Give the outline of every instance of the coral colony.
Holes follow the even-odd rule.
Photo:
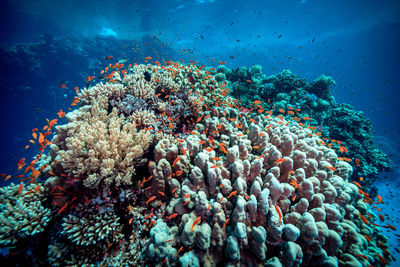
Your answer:
[[[66,123],[60,122],[65,113],[59,111],[59,122],[52,120],[42,129],[33,129],[31,144],[39,144],[41,151],[30,164],[19,161],[19,169],[29,175],[24,182],[0,188],[1,210],[0,244],[10,250],[10,257],[29,257],[31,264],[48,264],[53,266],[273,266],[384,266],[391,263],[387,237],[382,234],[381,227],[395,229],[379,220],[373,209],[383,202],[379,195],[377,200],[360,189],[361,184],[347,180],[365,159],[355,165],[352,160],[339,155],[348,152],[340,140],[327,140],[319,128],[310,123],[316,119],[305,116],[300,106],[309,106],[309,117],[321,110],[320,116],[326,116],[327,105],[339,106],[328,95],[331,78],[322,76],[311,85],[287,72],[265,79],[260,99],[240,101],[233,97],[242,91],[248,98],[257,81],[253,76],[262,75],[260,66],[233,71],[221,66],[217,69],[200,66],[195,63],[156,62],[155,64],[123,66],[120,62],[103,70],[104,80],[80,91],[71,105],[79,107],[65,115]],[[296,104],[300,94],[305,100]]]

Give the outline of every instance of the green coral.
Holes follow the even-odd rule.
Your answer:
[[[0,188],[0,240],[0,246],[14,245],[20,240],[37,234],[43,232],[49,223],[51,218],[51,210],[43,206],[43,203],[46,199],[44,186],[38,185],[25,185],[21,192],[18,192],[19,186],[12,183],[8,186]]]
[[[64,235],[72,242],[76,245],[83,245],[88,246],[93,245],[99,242],[106,241],[107,243],[116,241],[123,237],[121,233],[122,227],[118,221],[120,219],[113,213],[108,213],[110,212],[100,214],[96,212],[87,213],[71,214],[64,218],[62,225],[63,230],[60,232]]]

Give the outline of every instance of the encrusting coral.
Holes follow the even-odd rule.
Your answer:
[[[47,262],[53,265],[83,265],[214,266],[225,264],[229,266],[310,266],[367,265],[382,266],[391,263],[387,239],[374,222],[377,218],[369,204],[374,202],[369,195],[348,181],[354,171],[352,166],[325,143],[321,133],[288,116],[277,115],[260,100],[254,101],[250,107],[242,107],[238,100],[229,96],[231,88],[224,78],[232,76],[228,69],[220,67],[218,80],[203,66],[170,62],[130,66],[125,71],[118,62],[106,77],[108,81],[83,90],[73,102],[81,102],[80,108],[66,115],[67,123],[56,127],[56,133],[52,140],[49,165],[44,168],[41,177],[48,177],[46,185],[52,204],[52,215],[47,217],[59,218],[52,226]],[[238,69],[236,79],[243,80],[249,75],[262,75],[260,67]],[[285,84],[281,86],[290,90],[290,84]],[[323,87],[319,79],[315,86]]]

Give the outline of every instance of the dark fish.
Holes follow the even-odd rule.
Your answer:
[[[41,111],[41,108],[36,108],[35,111]]]
[[[233,57],[235,56],[230,56],[231,59],[235,58]]]
[[[150,82],[151,81],[151,77],[150,73],[146,71],[145,73],[144,71],[144,77],[147,82]]]
[[[113,56],[106,56],[104,59],[106,60],[113,59]]]
[[[312,44],[315,40],[315,39],[314,37],[312,40]]]
[[[281,33],[278,37],[279,40],[282,36]]]
[[[187,78],[190,83],[195,84],[195,82],[194,78],[190,75],[188,75]]]
[[[204,39],[204,36],[202,35],[200,35],[201,39],[205,40]]]
[[[240,39],[235,40],[238,42],[240,42]]]
[[[230,26],[232,26],[234,23],[235,22],[231,22]]]

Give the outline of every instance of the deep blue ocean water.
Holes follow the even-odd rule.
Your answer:
[[[400,229],[398,211],[400,202],[396,192],[400,184],[400,118],[400,1],[356,1],[352,0],[326,1],[299,0],[295,1],[238,1],[216,0],[156,1],[9,1],[1,1],[0,12],[0,37],[1,53],[5,60],[0,63],[1,124],[0,143],[0,173],[15,173],[17,161],[22,157],[31,158],[37,151],[24,149],[31,137],[31,129],[45,125],[45,118],[53,119],[60,108],[66,112],[74,95],[74,87],[84,88],[86,76],[96,74],[109,63],[104,57],[113,55],[112,63],[124,59],[140,63],[147,55],[155,58],[195,60],[203,64],[216,66],[218,61],[226,61],[229,68],[260,64],[267,75],[276,74],[284,69],[289,69],[310,81],[322,74],[330,75],[337,82],[332,91],[337,102],[350,104],[373,122],[373,130],[378,146],[390,155],[395,165],[393,172],[382,174],[382,179],[376,183],[380,193],[390,204],[385,209],[392,217],[392,223]],[[390,242],[398,246],[398,240],[394,239]],[[61,88],[59,84],[66,84],[68,88]]]

